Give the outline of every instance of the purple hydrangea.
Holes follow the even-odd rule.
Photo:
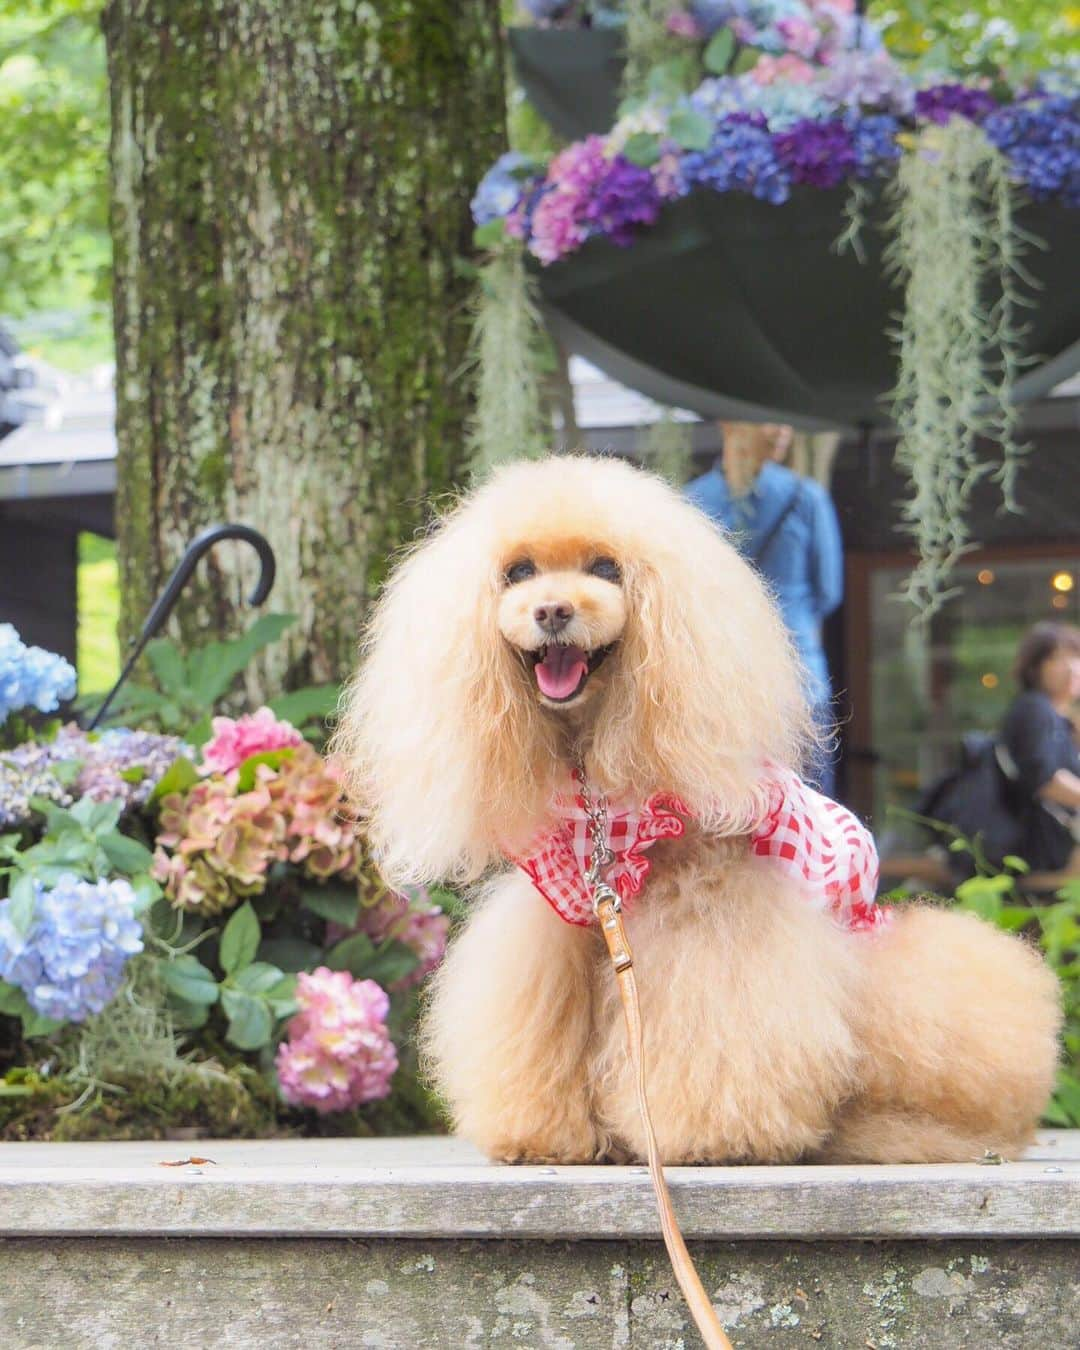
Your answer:
[[[32,798],[43,798],[62,806],[70,805],[72,797],[56,775],[44,747],[25,746],[0,757],[0,828],[24,824],[33,815]],[[27,755],[25,751],[33,751],[34,755]]]
[[[710,37],[723,26],[735,18],[745,14],[747,7],[747,0],[689,0],[687,8],[701,34],[706,37]]]
[[[719,192],[742,191],[775,205],[787,200],[790,190],[790,174],[778,159],[772,138],[760,116],[738,114],[719,123],[708,147],[704,151],[688,153],[683,159],[683,172],[687,186],[701,185]]]
[[[944,83],[916,91],[914,109],[919,118],[941,125],[946,124],[954,115],[979,123],[998,106],[996,100],[985,90],[956,83]]]
[[[826,120],[803,120],[784,132],[778,133],[773,137],[776,153],[781,164],[789,171],[794,182],[824,189],[838,186],[855,172],[857,165],[856,149],[852,132],[844,119],[835,118]]]
[[[826,79],[819,87],[819,94],[831,108],[872,109],[904,116],[911,112],[916,97],[913,85],[899,65],[885,52],[859,52],[840,53],[832,63]]]
[[[856,164],[855,175],[861,179],[875,177],[885,172],[900,158],[901,150],[897,138],[899,123],[896,118],[888,114],[874,114],[861,117],[854,116],[847,119],[852,138]]]
[[[15,628],[10,623],[1,623],[0,628],[0,725],[12,714],[26,708],[34,708],[43,713],[55,711],[61,702],[73,698],[76,691],[76,672],[69,662],[58,654],[24,644]]]
[[[98,801],[121,800],[126,808],[144,805],[157,783],[177,759],[183,756],[192,757],[190,749],[180,737],[122,728],[111,729],[95,735],[70,724],[61,729],[53,740],[45,743],[26,743],[5,756],[10,763],[24,770],[39,769],[62,763],[75,763],[80,767],[73,785],[76,796],[88,796]]]
[[[135,914],[136,896],[128,881],[121,880],[89,882],[72,873],[63,873],[51,889],[35,881],[35,910],[27,933],[19,933],[10,919],[11,899],[0,901],[0,977],[22,989],[32,1008],[44,1017],[63,1022],[80,1022],[104,1009],[118,993],[128,958],[143,950],[142,928]]]
[[[582,218],[593,229],[619,246],[627,246],[632,242],[635,226],[652,224],[659,214],[661,199],[653,176],[648,169],[635,165],[620,155],[608,162],[607,170],[594,185],[591,194],[584,204]]]
[[[1080,100],[1063,96],[1025,99],[993,111],[983,122],[983,129],[989,140],[1008,157],[1014,177],[1037,199],[1060,197],[1068,206],[1080,206]]]
[[[538,176],[535,163],[527,155],[511,151],[502,155],[483,177],[470,203],[474,222],[478,226],[506,217],[518,203],[531,180]]]

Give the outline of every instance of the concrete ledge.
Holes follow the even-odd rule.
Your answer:
[[[293,1350],[295,1346],[382,1350],[687,1350],[699,1344],[659,1241],[648,1176],[638,1168],[490,1167],[459,1141],[440,1139],[383,1140],[0,1145],[0,1313],[4,1350],[128,1350],[181,1346],[185,1350]],[[896,1350],[1073,1350],[1080,1321],[1080,1134],[1049,1133],[1022,1162],[944,1167],[673,1169],[673,1192],[702,1278],[735,1347]],[[194,1155],[209,1162],[169,1166]]]
[[[301,1237],[594,1240],[657,1239],[660,1235],[650,1182],[644,1167],[492,1167],[460,1141],[442,1138],[172,1143],[0,1144],[0,1236]],[[756,1239],[1068,1238],[1080,1236],[1080,1132],[1047,1132],[1022,1162],[938,1166],[674,1168],[667,1173],[686,1237],[709,1240]],[[193,1154],[213,1162],[168,1166]]]

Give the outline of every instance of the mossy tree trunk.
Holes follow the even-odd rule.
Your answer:
[[[159,586],[191,538],[211,521],[241,520],[265,532],[276,551],[279,577],[269,608],[300,615],[286,643],[253,678],[249,692],[256,697],[305,682],[339,678],[351,664],[362,614],[394,548],[413,535],[424,514],[424,499],[461,481],[471,385],[462,375],[469,329],[470,192],[505,140],[499,0],[112,0],[104,13],[113,112],[112,165],[119,460],[118,514],[123,630],[137,630]],[[241,601],[253,582],[255,559],[244,546],[222,545],[203,566],[181,605],[176,630],[184,637],[237,632],[250,621]]]

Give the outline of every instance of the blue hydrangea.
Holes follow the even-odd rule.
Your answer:
[[[730,22],[732,18],[747,16],[748,0],[689,0],[687,7],[703,34],[710,37],[721,27]]]
[[[736,115],[719,124],[706,151],[688,153],[683,159],[683,173],[688,186],[699,184],[719,192],[743,191],[772,204],[780,204],[788,199],[791,183],[790,174],[778,159],[771,136],[762,119]]]
[[[785,130],[798,121],[828,115],[833,108],[813,85],[781,81],[767,85],[759,85],[748,74],[736,77],[719,77],[705,79],[690,97],[690,104],[697,111],[717,119],[737,113],[761,114],[771,131]]]
[[[11,899],[0,901],[0,978],[22,989],[34,1011],[60,1022],[80,1022],[104,1009],[118,993],[129,957],[143,950],[142,928],[135,914],[136,896],[126,880],[89,882],[72,873],[64,873],[51,889],[35,882],[35,909],[28,933],[21,935],[10,919]]]
[[[0,627],[0,725],[11,713],[32,707],[43,713],[55,711],[61,702],[73,698],[76,690],[76,671],[63,657],[40,648],[26,646],[13,626],[4,622]]]
[[[856,165],[856,177],[865,179],[885,173],[900,156],[901,150],[896,138],[899,130],[899,121],[888,113],[861,117],[854,116],[847,119],[852,136]]]
[[[1080,206],[1080,100],[1074,97],[1056,96],[1047,98],[1024,99],[993,112],[983,121],[983,129],[989,140],[1008,157],[1014,176],[1037,198],[1060,197],[1068,206]]]
[[[527,155],[512,151],[502,155],[482,179],[470,204],[475,225],[480,226],[505,217],[520,200],[530,179],[537,176],[535,163]]]

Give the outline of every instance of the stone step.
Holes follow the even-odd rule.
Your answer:
[[[686,1347],[698,1344],[666,1262],[648,1176],[642,1167],[493,1167],[461,1141],[440,1138],[0,1145],[0,1323],[12,1348],[185,1346],[431,1346]],[[1075,1346],[1080,1318],[1080,1132],[1044,1132],[1023,1160],[935,1166],[674,1168],[668,1170],[676,1210],[735,1345],[906,1346]]]

